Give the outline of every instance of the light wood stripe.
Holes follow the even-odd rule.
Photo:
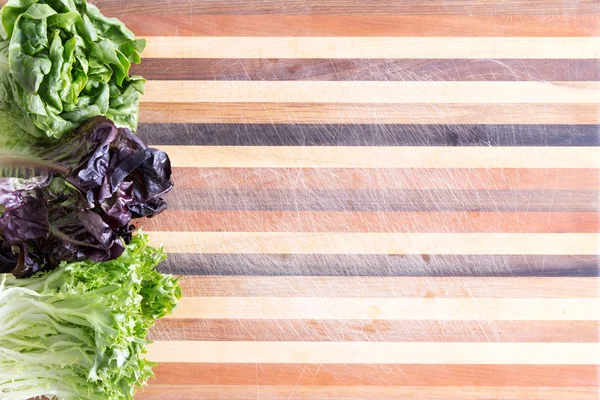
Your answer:
[[[510,58],[537,59],[541,58],[588,59],[600,58],[600,37],[561,37],[557,38],[543,37],[200,37],[168,37],[150,36],[145,38],[149,42],[143,56],[150,58]]]
[[[598,384],[600,368],[596,365],[522,365],[400,364],[309,364],[302,363],[288,364],[264,364],[162,363],[155,367],[157,384],[220,385],[294,385],[311,387],[324,385],[365,386],[388,386],[392,387],[415,386],[424,386],[435,387],[451,385],[456,386],[489,386],[534,387],[538,386],[596,388]]]
[[[436,104],[336,104],[322,103],[316,104],[290,103],[141,103],[140,120],[146,123],[245,123],[249,124],[268,123],[297,123],[410,124],[600,124],[600,115],[597,104],[589,104],[445,104],[441,106]]]
[[[217,168],[600,168],[600,147],[416,147],[355,147],[333,146],[155,146],[169,153],[173,167]]]
[[[597,390],[593,388],[569,387],[520,387],[498,386],[442,386],[438,387],[400,386],[329,386],[276,385],[272,386],[263,385],[257,390],[257,385],[162,385],[150,383],[150,386],[140,390],[136,396],[136,400],[189,400],[210,399],[231,400],[256,398],[258,392],[262,400],[277,400],[284,399],[293,400],[328,399],[361,400],[368,399],[391,400],[405,399],[452,400],[494,399],[544,400],[597,400]]]
[[[204,363],[311,363],[360,364],[364,363],[383,364],[514,364],[533,365],[537,364],[554,365],[594,365],[600,363],[600,346],[594,343],[479,343],[433,342],[429,343],[409,342],[256,342],[172,341],[168,342],[158,341],[148,346],[147,358],[155,362]]]
[[[424,81],[278,81],[165,81],[156,80],[147,82],[142,102],[159,103],[243,102],[248,103],[322,103],[393,104],[399,103],[442,104],[474,104],[513,103],[594,104],[600,103],[600,82],[538,82],[532,81],[512,82],[508,81],[498,82],[472,81],[468,82]]]
[[[196,210],[175,210],[171,209],[155,217],[143,220],[137,225],[145,230],[186,231],[276,232],[411,232],[466,233],[470,232],[489,233],[594,233],[600,231],[600,222],[597,213],[592,212],[401,212],[335,211],[298,211]]]
[[[413,297],[436,298],[470,298],[474,297],[503,298],[599,298],[600,278],[559,277],[437,277],[365,277],[270,276],[183,276],[179,281],[184,297],[267,297],[271,296],[282,297],[339,297],[354,298],[371,297],[390,298]]]
[[[586,321],[597,320],[600,315],[600,299],[552,299],[531,298],[527,299],[489,298],[320,298],[314,297],[300,298],[278,297],[185,297],[181,301],[177,309],[165,318],[224,319],[253,319],[336,320],[359,319],[386,320],[501,320],[509,321],[516,320],[526,321],[551,320],[572,321],[577,320]]]
[[[553,234],[489,233],[341,233],[259,232],[181,232],[155,231],[149,233],[151,243],[156,246],[164,245],[167,252],[228,254],[233,253],[256,254],[437,254],[459,254],[534,255],[538,254],[549,255],[596,255],[599,251],[600,235],[596,234],[575,233]]]

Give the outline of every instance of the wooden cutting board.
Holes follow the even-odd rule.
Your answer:
[[[596,0],[488,1],[232,0],[96,0],[103,13],[117,17],[149,42],[144,61],[134,70],[149,80],[141,108],[140,135],[151,144],[170,151],[177,189],[169,196],[170,211],[142,225],[171,254],[162,271],[181,275],[185,299],[173,317],[160,322],[152,332],[154,341],[148,357],[159,362],[155,380],[135,398],[141,400],[267,399],[597,399],[600,361],[598,280],[600,157],[600,3]]]

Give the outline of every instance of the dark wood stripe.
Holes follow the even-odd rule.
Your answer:
[[[374,0],[366,2],[361,0],[336,0],[332,1],[310,0],[265,0],[257,1],[235,0],[170,0],[168,4],[143,0],[97,0],[93,1],[105,13],[113,16],[147,14],[219,15],[285,14],[290,15],[322,14],[335,15],[343,14],[348,15],[538,15],[572,14],[576,15],[589,14],[595,15],[600,12],[596,0],[580,0],[576,2],[569,0],[546,0],[541,8],[538,0],[490,0],[483,2],[474,2],[466,0],[453,1],[450,5],[446,0],[434,0],[425,2],[417,0],[404,1],[386,0]]]
[[[185,275],[310,276],[466,276],[479,277],[522,276],[555,277],[567,276],[594,277],[599,276],[600,268],[600,256],[550,256],[540,255],[532,256],[470,255],[352,255],[260,254],[192,254],[170,253],[168,259],[158,267],[162,272]]]
[[[456,15],[451,16],[435,15],[400,16],[396,15],[270,15],[141,15],[118,16],[136,35],[147,36],[327,36],[370,37],[409,36],[487,36],[510,37],[522,36],[529,37],[569,37],[596,36],[600,28],[600,20],[594,15],[580,15],[524,16],[520,15],[496,16]]]
[[[309,124],[333,123],[356,124],[600,124],[600,115],[595,104],[416,104],[389,104],[309,103],[149,103],[143,102],[140,106],[140,121],[146,123],[233,123],[256,124],[288,123]]]
[[[162,363],[155,368],[156,384],[219,385],[286,385],[309,386],[321,385],[370,386],[386,385],[405,386],[546,386],[559,387],[564,386],[593,387],[599,384],[599,366],[559,365],[416,365],[412,364],[390,365],[356,364],[352,365],[334,364],[213,364],[187,363]]]
[[[410,168],[404,169],[316,168],[173,168],[173,178],[178,188],[220,189],[229,188],[264,189],[329,189],[334,190],[357,189],[401,189],[424,190],[434,189],[457,190],[527,190],[543,188],[547,190],[600,190],[600,171],[596,169],[528,169],[524,168],[482,169],[422,169]]]
[[[330,124],[175,124],[141,124],[138,133],[147,144],[154,145],[237,146],[487,146],[600,146],[600,125],[424,125]]]
[[[284,190],[276,189],[237,189],[176,189],[166,197],[170,208],[177,210],[249,210],[276,211],[347,211],[416,212],[479,211],[523,212],[527,211],[540,212],[548,211],[565,212],[597,212],[600,204],[599,192],[594,190],[561,191],[549,190],[516,190],[512,191],[502,190],[362,190],[299,189]]]
[[[263,81],[280,80],[345,81],[361,80],[366,81],[412,81],[426,80],[431,81],[600,81],[600,69],[596,60],[528,59],[524,60],[508,59],[497,60],[481,59],[143,59],[142,64],[132,66],[133,73],[143,75],[146,79],[165,80],[259,80]]]
[[[567,233],[595,233],[600,231],[600,221],[597,213],[541,212],[406,212],[346,212],[342,211],[328,212],[296,211],[248,211],[234,210],[230,211],[178,210],[171,209],[153,218],[140,221],[139,226],[147,231],[187,231],[270,232],[448,232]]]
[[[368,341],[393,342],[585,342],[590,343],[600,340],[600,322],[596,321],[462,321],[416,321],[404,320],[398,321],[376,320],[274,320],[188,319],[164,319],[159,321],[150,334],[150,340],[213,341]]]

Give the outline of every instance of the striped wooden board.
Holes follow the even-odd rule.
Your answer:
[[[182,276],[184,300],[173,316],[157,323],[148,357],[159,362],[155,380],[135,398],[143,400],[260,399],[598,399],[600,351],[599,243],[600,213],[600,4],[597,0],[373,1],[347,0],[95,0],[104,13],[119,18],[149,42],[144,61],[134,70],[149,79],[141,107],[140,136],[171,154],[176,183],[167,212],[142,224],[155,244],[163,244],[171,256],[161,269]]]

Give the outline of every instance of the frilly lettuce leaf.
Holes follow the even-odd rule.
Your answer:
[[[4,400],[20,400],[41,396],[69,400],[132,400],[137,389],[151,377],[154,364],[145,359],[148,331],[157,319],[173,311],[181,296],[181,291],[174,277],[157,272],[155,268],[165,257],[163,251],[149,246],[145,235],[140,233],[134,237],[120,258],[106,262],[87,261],[64,263],[55,271],[20,280],[8,275],[0,275],[0,397]]]

